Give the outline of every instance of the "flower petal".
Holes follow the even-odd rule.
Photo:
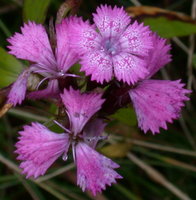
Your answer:
[[[102,119],[97,119],[96,117],[96,119],[89,121],[86,125],[83,132],[83,136],[85,143],[87,143],[90,147],[95,148],[97,143],[101,139],[101,134],[102,134],[106,125],[106,123],[104,123]]]
[[[9,38],[8,41],[11,45],[7,47],[10,49],[10,54],[14,55],[18,58],[27,60],[38,63],[45,66],[46,70],[48,68],[56,69],[56,65],[54,56],[49,42],[47,34],[44,27],[40,24],[36,24],[33,22],[29,22],[28,24],[24,24],[24,25],[21,29],[22,33],[15,33],[15,35]]]
[[[102,5],[96,9],[97,13],[92,15],[94,16],[94,21],[102,36],[107,37],[115,36],[121,34],[122,31],[127,27],[130,22],[130,18],[126,12],[124,11],[123,7],[119,8],[115,6],[113,9],[111,6],[104,5]]]
[[[155,74],[159,69],[171,61],[171,54],[169,54],[171,47],[170,45],[166,44],[166,39],[164,39],[160,37],[156,34],[155,33],[152,35],[153,41],[153,49],[151,49],[149,54],[148,61],[147,70],[148,68],[149,73],[146,78],[148,79],[149,78]]]
[[[70,25],[69,33],[70,35],[69,40],[70,38],[70,46],[80,55],[82,55],[86,53],[87,52],[100,48],[100,36],[96,31],[96,29],[94,25],[90,25],[88,21],[84,22],[82,20],[78,23],[74,23]]]
[[[25,98],[26,93],[27,85],[28,78],[30,74],[30,70],[28,69],[27,69],[23,71],[15,82],[14,82],[8,95],[8,99],[7,102],[9,104],[13,104],[11,105],[16,106],[17,104],[21,104],[22,102]]]
[[[75,135],[78,135],[76,134],[80,133],[84,126],[91,117],[100,109],[102,104],[105,101],[100,97],[102,96],[101,94],[93,93],[85,94],[81,94],[79,90],[73,90],[71,87],[69,91],[65,89],[64,88],[64,93],[62,94],[61,95],[62,100],[67,110],[71,125],[71,128]]]
[[[71,48],[69,44],[69,34],[70,24],[75,24],[81,22],[81,19],[76,17],[70,17],[72,18],[67,18],[62,21],[61,24],[57,24],[56,27],[56,37],[57,41],[56,54],[58,69],[63,71],[64,73],[79,59],[77,55]]]
[[[112,169],[120,167],[119,166],[119,165],[113,162],[113,161],[106,157],[100,154],[86,144],[81,142],[76,145],[76,153],[77,175],[77,184],[81,187],[83,191],[88,190],[92,192],[94,196],[99,192],[106,189],[106,185],[111,185],[112,183],[116,183],[115,179],[119,179],[122,178],[117,172]]]
[[[180,83],[180,80],[175,81],[161,80],[146,80],[138,84],[135,88],[130,90],[129,93],[134,105],[138,120],[139,126],[145,133],[150,129],[154,135],[154,133],[159,133],[159,128],[161,127],[167,129],[166,121],[171,123],[174,119],[179,117],[181,109],[184,105],[183,101],[189,100],[190,99],[184,95],[191,92],[183,88],[184,84]]]
[[[60,93],[59,87],[58,84],[58,80],[50,80],[48,83],[48,85],[46,89],[30,92],[27,97],[30,99],[35,99],[50,98],[58,98]]]
[[[109,55],[105,54],[104,52],[98,51],[93,51],[83,55],[81,58],[81,63],[80,61],[81,67],[81,71],[85,71],[86,75],[91,75],[91,80],[95,80],[98,82],[103,83],[104,81],[108,82],[112,79],[113,71],[112,60]]]
[[[133,24],[129,25],[125,31],[124,31],[120,37],[119,42],[121,46],[123,52],[125,52],[139,56],[148,56],[150,49],[154,48],[153,47],[152,38],[151,32],[148,26],[145,26],[141,23],[140,25],[136,20]]]
[[[52,165],[54,161],[64,153],[65,154],[67,153],[69,146],[70,142],[69,141],[69,135],[67,134],[57,134],[49,130],[44,126],[38,123],[32,123],[32,125],[30,126],[24,126],[24,130],[18,133],[20,134],[19,140],[16,144],[16,146],[17,150],[15,152],[20,155],[16,158],[19,160],[22,160],[20,167],[23,168],[23,173],[27,174],[27,178],[34,176],[34,178],[36,178],[41,175],[45,174],[46,170]]]
[[[134,55],[131,55],[127,53],[120,53],[120,54],[113,57],[114,72],[116,77],[119,81],[122,80],[127,83],[129,84],[133,84],[137,82],[138,80],[142,79],[147,76],[148,72],[146,68],[146,62],[142,59]]]

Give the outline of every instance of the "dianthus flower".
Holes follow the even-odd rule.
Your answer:
[[[122,178],[114,169],[120,167],[116,163],[95,151],[94,149],[105,126],[105,125],[101,119],[89,119],[101,108],[101,104],[105,101],[101,98],[101,94],[94,93],[86,94],[82,94],[78,91],[71,89],[69,91],[65,89],[61,97],[66,109],[66,111],[70,121],[70,129],[65,128],[65,133],[58,134],[51,131],[44,126],[38,123],[34,123],[30,126],[24,126],[24,130],[18,133],[20,134],[19,140],[16,144],[16,153],[20,155],[16,158],[23,161],[20,166],[23,170],[23,173],[27,174],[28,179],[31,175],[35,178],[45,174],[46,171],[61,155],[65,161],[67,158],[67,154],[70,144],[72,144],[73,156],[77,166],[77,184],[81,187],[84,192],[85,189],[92,191],[93,195],[104,190],[106,186],[116,182],[115,179]]]
[[[59,91],[57,79],[61,77],[72,76],[72,75],[66,73],[71,66],[78,60],[78,56],[70,49],[68,35],[69,27],[70,23],[81,20],[79,18],[72,17],[63,20],[61,24],[57,24],[55,28],[56,30],[56,46],[54,54],[50,44],[48,36],[45,29],[41,24],[37,24],[33,22],[29,22],[22,27],[21,30],[22,33],[15,33],[15,35],[9,38],[8,41],[11,45],[7,47],[10,49],[9,53],[21,59],[27,60],[33,63],[30,67],[24,70],[12,86],[8,96],[8,101],[6,102],[14,106],[17,104],[21,104],[24,99],[26,94],[27,84],[28,78],[31,72],[41,74],[44,78],[43,80],[49,79],[48,87],[44,90],[36,91],[31,94],[31,98],[38,98],[47,97],[51,96],[58,95]]]
[[[180,83],[180,80],[173,81],[167,80],[156,80],[148,79],[152,76],[162,67],[166,64],[171,61],[171,57],[169,53],[170,45],[166,45],[166,40],[161,38],[155,34],[152,35],[153,41],[153,48],[149,53],[147,69],[148,69],[149,73],[143,80],[138,82],[133,88],[129,90],[129,94],[133,103],[137,115],[139,126],[145,133],[150,129],[154,135],[154,133],[159,133],[159,129],[162,128],[167,129],[166,122],[171,122],[179,117],[181,109],[184,105],[184,101],[188,100],[190,99],[185,95],[191,91],[184,88],[184,84]]]
[[[84,22],[82,21],[70,27],[70,35],[71,45],[80,56],[81,71],[85,71],[86,75],[91,75],[91,79],[101,83],[105,81],[109,82],[114,75],[119,81],[121,80],[129,84],[133,84],[142,79],[148,74],[147,64],[147,60],[149,53],[153,46],[151,32],[148,27],[135,21],[134,22],[122,8],[107,6],[103,6],[97,7],[97,13],[93,14],[93,18],[95,25],[91,25],[88,21]]]

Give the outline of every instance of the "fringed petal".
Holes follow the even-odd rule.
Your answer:
[[[27,178],[31,177],[32,175],[35,179],[36,178],[41,175],[44,175],[46,171],[54,162],[59,157],[64,153],[64,156],[67,152],[69,147],[70,142],[69,141],[69,135],[67,134],[57,134],[53,132],[52,132],[44,126],[38,123],[32,123],[32,125],[30,126],[24,126],[24,130],[19,132],[20,135],[19,140],[16,144],[16,150],[15,152],[20,155],[16,158],[19,160],[23,160],[20,166],[23,170],[23,174],[27,174]]]
[[[180,80],[175,81],[161,80],[145,80],[129,91],[129,94],[133,102],[134,107],[137,115],[139,126],[145,133],[149,130],[151,130],[153,134],[158,133],[160,128],[168,129],[167,128],[166,122],[171,122],[179,117],[181,109],[184,105],[184,101],[190,100],[186,95],[186,94],[191,92],[188,90],[183,88],[184,84],[180,83]]]
[[[106,189],[106,185],[112,186],[111,185],[112,183],[116,183],[115,179],[119,179],[122,178],[114,169],[119,167],[119,165],[115,163],[110,159],[100,154],[86,144],[81,142],[76,145],[76,153],[77,175],[77,184],[81,187],[82,191],[89,190],[92,192],[94,196],[101,191]]]
[[[28,23],[24,25],[21,29],[22,34],[18,33],[15,33],[15,35],[9,38],[8,41],[11,45],[7,47],[10,49],[9,53],[16,56],[18,58],[28,60],[37,63],[39,63],[47,68],[52,68],[52,69],[56,68],[56,64],[55,60],[49,41],[47,34],[44,27],[40,24],[37,24],[33,22],[28,22]]]
[[[64,93],[62,94],[61,95],[62,100],[67,110],[68,115],[71,123],[71,128],[75,135],[81,132],[81,131],[87,122],[101,107],[104,101],[101,97],[102,96],[101,94],[93,93],[85,94],[81,94],[79,90],[73,90],[71,87],[69,91],[65,89],[64,88]]]
[[[28,78],[30,74],[30,69],[27,69],[23,71],[15,82],[14,82],[8,95],[8,99],[7,102],[8,104],[12,104],[14,106],[18,105],[16,104],[21,104],[22,102],[25,98],[27,87]]]
[[[79,58],[77,54],[73,50],[70,46],[69,44],[70,42],[69,37],[70,25],[76,24],[80,22],[81,22],[81,18],[73,17],[69,17],[71,18],[67,18],[62,21],[61,24],[57,24],[56,27],[56,37],[57,41],[56,54],[58,69],[65,73],[74,63],[76,63]]]
[[[136,20],[133,24],[129,25],[125,31],[120,36],[119,43],[120,41],[122,51],[131,54],[139,56],[147,56],[147,58],[150,51],[153,47],[153,44],[151,32],[148,26],[145,26],[141,23],[140,25]]]
[[[84,22],[82,20],[78,23],[74,23],[70,25],[69,33],[70,35],[70,45],[79,55],[83,55],[87,52],[101,48],[100,47],[100,42],[101,38],[99,34],[96,31],[96,29],[94,25],[90,25],[88,21]]]
[[[111,6],[104,5],[102,5],[96,9],[97,13],[92,15],[94,16],[94,21],[101,35],[105,37],[111,37],[116,36],[122,33],[125,28],[127,27],[130,22],[130,18],[123,8],[124,7],[119,8],[115,6],[113,9]]]
[[[171,61],[171,55],[169,52],[172,46],[166,43],[166,39],[164,39],[160,37],[155,33],[152,35],[153,41],[153,49],[151,49],[148,58],[147,63],[147,68],[149,72],[149,73],[146,78],[149,78],[155,74],[158,70]]]
[[[120,54],[113,57],[114,68],[114,72],[116,77],[119,81],[122,80],[122,81],[127,83],[128,84],[133,84],[147,76],[148,72],[148,71],[146,68],[146,62],[142,59],[134,55],[131,55],[127,53],[120,53]]]
[[[113,71],[112,61],[110,57],[106,54],[104,52],[98,51],[92,51],[90,52],[85,54],[81,59],[81,71],[85,71],[86,75],[91,75],[91,80],[95,80],[100,83],[102,84],[104,81],[108,82],[112,79]]]

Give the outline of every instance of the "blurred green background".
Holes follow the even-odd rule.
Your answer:
[[[17,133],[21,129],[24,124],[34,121],[38,121],[47,125],[55,117],[57,106],[46,101],[26,101],[23,105],[12,109],[0,119],[0,200],[28,199],[41,200],[56,199],[69,200],[85,200],[89,199],[104,200],[155,200],[162,199],[166,200],[181,199],[196,199],[196,126],[195,99],[196,79],[195,75],[196,63],[195,37],[196,29],[196,1],[186,0],[164,0],[160,1],[154,0],[112,0],[108,1],[96,0],[83,0],[78,13],[86,19],[91,17],[91,13],[94,12],[98,5],[106,3],[112,5],[124,6],[128,9],[128,13],[147,24],[155,31],[163,37],[167,38],[172,46],[172,62],[157,74],[155,78],[172,80],[181,79],[192,90],[191,99],[183,110],[181,118],[173,123],[168,125],[168,131],[161,130],[161,133],[154,136],[151,133],[145,134],[138,129],[135,113],[131,107],[121,109],[115,114],[111,116],[111,120],[106,129],[106,133],[109,134],[108,142],[100,143],[98,147],[99,151],[108,156],[121,165],[118,171],[124,178],[116,184],[109,187],[101,194],[94,197],[88,192],[84,193],[76,185],[76,171],[71,157],[65,162],[59,159],[48,171],[46,175],[36,180],[26,180],[20,172],[14,151],[14,145],[16,141]],[[48,27],[49,21],[52,16],[55,19],[57,11],[64,0],[0,0],[0,87],[2,88],[0,92],[0,103],[3,103],[4,87],[12,83],[21,71],[29,63],[17,60],[7,53],[6,47],[8,44],[6,39],[16,31],[20,31],[20,27],[24,21],[31,20],[41,23]],[[157,7],[158,8],[147,7],[142,7],[138,8],[136,13],[136,8],[129,9],[129,7],[141,5]],[[50,128],[57,130],[56,125]]]

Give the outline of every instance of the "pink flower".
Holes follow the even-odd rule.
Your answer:
[[[119,179],[122,178],[118,173],[113,170],[114,169],[119,167],[119,165],[113,162],[113,161],[106,157],[100,154],[94,150],[86,144],[82,142],[79,142],[76,146],[76,153],[77,175],[77,184],[81,187],[83,191],[88,190],[92,191],[92,192],[94,196],[99,192],[103,190],[105,190],[106,186],[107,185],[111,186],[112,183],[116,183],[115,179]]]
[[[149,52],[152,48],[152,39],[151,32],[148,27],[135,21],[130,24],[131,20],[127,13],[121,8],[120,8],[103,5],[97,8],[97,13],[92,15],[96,25],[91,25],[87,22],[80,22],[70,27],[70,35],[71,45],[77,53],[81,55],[81,71],[85,71],[86,75],[91,75],[91,79],[101,83],[105,81],[109,82],[114,75],[119,81],[121,80],[129,84],[133,84],[147,76],[148,72],[147,67],[147,59]]]
[[[17,81],[13,84],[12,88],[8,97],[8,103],[15,105],[17,104],[21,104],[22,100],[24,100],[27,86],[27,81],[31,71],[32,72],[37,73],[45,77],[44,80],[48,79],[52,81],[52,79],[56,79],[60,77],[65,77],[69,74],[66,73],[69,68],[78,60],[78,56],[72,51],[68,43],[69,43],[68,34],[70,23],[79,22],[81,19],[73,17],[74,18],[68,18],[63,20],[61,24],[56,25],[56,46],[54,54],[50,44],[48,36],[44,27],[40,24],[36,24],[33,22],[29,22],[22,27],[21,30],[22,33],[15,33],[15,35],[9,38],[8,41],[11,45],[7,47],[10,49],[9,53],[16,56],[18,58],[26,60],[33,62],[29,69],[24,71],[19,77]],[[40,98],[39,93],[33,93],[34,98]],[[47,97],[50,93],[50,87],[47,87]],[[49,85],[54,84],[54,83],[49,83]],[[53,89],[51,92],[53,93]]]
[[[153,134],[158,133],[160,128],[168,129],[167,128],[166,122],[171,122],[179,117],[181,109],[184,105],[183,101],[189,100],[189,98],[185,95],[191,91],[183,88],[184,84],[180,83],[180,80],[175,81],[163,80],[146,80],[155,74],[157,71],[171,60],[168,51],[170,50],[170,46],[166,44],[166,40],[163,39],[154,34],[153,37],[154,48],[151,50],[149,59],[148,66],[149,73],[145,80],[139,82],[134,88],[129,91],[130,96],[137,115],[139,126],[145,133],[149,130],[151,130]]]
[[[77,181],[78,185],[82,188],[83,192],[86,189],[91,190],[94,195],[104,189],[106,186],[116,182],[117,179],[122,177],[112,169],[120,167],[116,163],[98,153],[93,149],[96,145],[105,126],[105,125],[101,119],[91,119],[92,116],[100,109],[102,104],[105,100],[101,99],[101,94],[92,93],[88,94],[82,94],[78,91],[71,88],[69,91],[65,89],[63,94],[61,96],[63,102],[67,110],[71,126],[69,129],[63,127],[66,133],[57,134],[49,130],[44,126],[38,123],[34,123],[30,126],[24,126],[24,130],[18,133],[20,134],[19,140],[16,145],[17,150],[15,152],[20,155],[16,158],[23,161],[20,166],[23,170],[23,173],[27,174],[27,178],[33,176],[35,179],[41,175],[44,175],[48,168],[61,156],[67,159],[67,154],[70,144],[72,144],[73,155],[78,168],[77,175],[78,173]]]

